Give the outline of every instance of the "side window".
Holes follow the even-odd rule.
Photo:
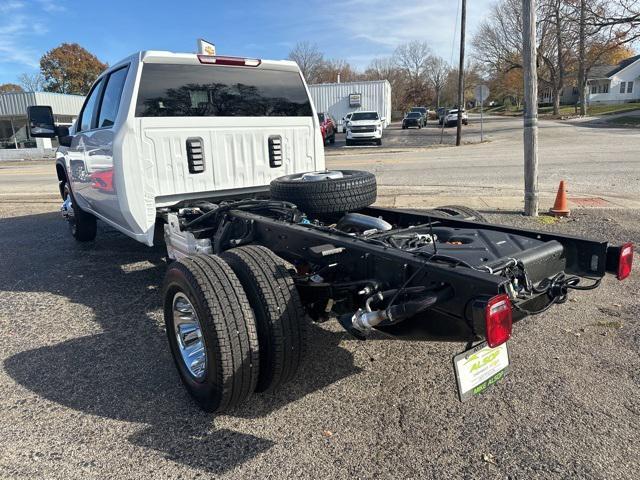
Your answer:
[[[92,128],[92,120],[98,103],[98,99],[102,86],[103,80],[100,80],[94,87],[86,101],[81,114],[80,120],[78,123],[80,126],[80,131],[84,131],[88,130]]]
[[[620,85],[620,93],[625,93],[626,82],[625,84],[625,82],[621,82]]]
[[[633,91],[633,81],[629,81],[628,83],[627,81],[627,93],[632,93]]]
[[[111,73],[108,78],[99,112],[97,128],[112,126],[115,122],[125,81],[129,67],[125,67]]]

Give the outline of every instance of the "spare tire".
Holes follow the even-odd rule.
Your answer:
[[[374,203],[377,196],[377,188],[375,176],[370,172],[351,170],[344,170],[340,171],[330,171],[303,173],[288,175],[273,180],[270,185],[270,194],[273,199],[286,201],[296,204],[301,211],[309,215],[314,214],[325,214],[342,213],[362,209]]]

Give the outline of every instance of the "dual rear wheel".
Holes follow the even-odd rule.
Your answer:
[[[290,265],[266,248],[259,246],[245,246],[227,251],[220,256],[198,255],[181,259],[169,266],[164,283],[164,316],[170,348],[182,381],[189,392],[202,409],[209,411],[224,411],[245,401],[254,392],[271,391],[293,378],[306,351],[306,319],[303,307],[289,270]]]

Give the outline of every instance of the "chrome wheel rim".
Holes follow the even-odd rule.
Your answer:
[[[69,186],[65,184],[64,191],[64,200],[61,209],[62,214],[69,224],[72,230],[72,232],[75,231],[75,213],[73,208],[72,195],[71,197]]]
[[[201,325],[194,307],[187,297],[181,291],[175,294],[172,305],[173,315],[174,332],[179,352],[184,366],[195,379],[200,380],[206,375],[207,361],[206,348],[202,332]]]
[[[344,177],[343,171],[336,171],[326,170],[324,171],[309,172],[300,175],[296,180],[307,182],[322,181],[330,179],[340,179]]]

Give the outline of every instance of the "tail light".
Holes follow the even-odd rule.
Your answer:
[[[512,309],[509,297],[505,294],[501,294],[491,298],[487,303],[485,310],[486,339],[489,347],[494,348],[506,342],[510,337],[512,329]]]
[[[236,57],[219,56],[203,55],[197,55],[199,61],[203,64],[223,65],[232,66],[243,66],[256,67],[261,64],[261,59],[255,59]]]
[[[633,255],[633,243],[626,243],[620,247],[620,250],[618,262],[618,266],[617,279],[622,280],[626,278],[630,275],[632,269]]]

